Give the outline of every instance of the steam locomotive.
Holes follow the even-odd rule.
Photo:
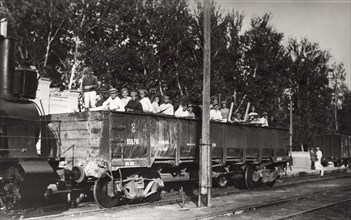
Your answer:
[[[174,176],[187,174],[197,176],[198,169],[201,121],[193,119],[183,119],[170,116],[151,114],[106,111],[76,112],[41,116],[40,109],[30,99],[35,98],[37,86],[37,73],[27,68],[14,69],[15,40],[1,36],[0,43],[0,208],[11,208],[21,200],[31,200],[45,195],[63,192],[72,193],[92,189],[95,200],[100,207],[108,208],[117,205],[124,199],[142,198],[147,201],[153,201],[160,198],[160,194],[163,184],[160,173],[167,173]],[[247,188],[255,188],[263,184],[272,186],[279,176],[279,168],[284,166],[288,158],[288,130],[270,127],[211,122],[211,140],[213,172],[212,176],[218,186],[225,186],[232,176],[240,174]]]
[[[37,86],[37,73],[29,68],[21,67],[15,70],[14,66],[15,48],[15,40],[10,38],[6,38],[0,35],[0,133],[0,208],[12,208],[19,200],[27,198],[33,199],[44,193],[54,174],[53,170],[47,159],[38,155],[36,148],[36,144],[40,141],[39,136],[42,124],[38,110],[35,104],[28,100],[35,98]]]

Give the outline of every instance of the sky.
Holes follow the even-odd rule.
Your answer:
[[[344,62],[346,73],[346,78],[345,82],[351,90],[351,0],[310,0],[306,1],[296,0],[258,0],[254,1],[250,0],[214,0],[218,6],[225,11],[234,11],[244,12],[245,16],[243,28],[248,28],[250,20],[253,16],[261,16],[270,11],[273,17],[271,23],[279,31],[284,33],[286,41],[290,36],[299,40],[305,37],[311,42],[318,43],[321,50],[328,50],[333,57],[333,61],[337,63]]]

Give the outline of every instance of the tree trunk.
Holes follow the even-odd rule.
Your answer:
[[[177,70],[176,75],[176,79],[179,91],[180,91],[182,98],[184,95],[184,93],[183,93],[179,78],[179,74]]]
[[[161,62],[159,58],[158,63],[158,76],[159,88],[161,96],[163,96],[162,82],[161,77]]]
[[[71,69],[70,81],[69,82],[68,89],[71,89],[75,74],[76,69],[79,65],[81,63],[77,61],[78,50],[79,48],[80,43],[80,39],[78,35],[75,38],[75,48],[74,61],[73,65]],[[80,24],[80,28],[82,28],[85,21],[86,16],[84,14],[83,16]],[[87,4],[87,8],[89,5],[90,4]]]
[[[47,65],[48,59],[50,49],[51,41],[52,43],[51,34],[52,33],[50,30],[48,37],[46,51],[44,63],[44,67],[48,66]]]
[[[77,61],[77,57],[80,41],[80,40],[79,36],[76,36],[75,41],[75,47],[74,62],[71,69],[70,81],[69,82],[68,89],[72,89],[72,86],[75,74],[76,69],[79,65],[81,63]]]

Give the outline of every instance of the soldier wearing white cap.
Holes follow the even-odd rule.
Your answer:
[[[102,105],[103,109],[106,110],[121,111],[125,111],[125,109],[120,99],[117,95],[117,90],[113,88],[108,92],[110,92],[110,96]]]
[[[261,126],[265,127],[269,126],[268,123],[268,114],[269,113],[265,112],[264,111],[263,116],[260,120]]]

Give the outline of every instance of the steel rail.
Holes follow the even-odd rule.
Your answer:
[[[349,202],[351,202],[351,200],[349,197],[348,199],[342,200],[343,201],[333,202],[325,205],[319,206],[321,207],[312,208],[307,210],[292,214],[282,217],[277,218],[274,220],[284,220],[294,218],[296,217],[300,217],[306,214],[307,214],[321,210],[334,206],[344,203]]]
[[[159,206],[179,203],[181,199],[181,195],[177,192],[170,192],[166,194],[168,199],[162,199],[159,201],[152,203],[138,203],[130,204],[126,203],[112,208],[101,209],[97,207],[93,209],[89,210],[84,210],[75,212],[55,214],[51,215],[39,216],[28,217],[34,219],[47,219],[47,218],[71,216],[85,214],[97,212],[103,212],[109,210],[115,211],[122,210],[131,209],[140,207],[155,206],[159,205]],[[317,182],[323,180],[332,180],[337,178],[341,178],[350,177],[351,174],[344,174],[339,176],[336,172],[336,175],[329,176],[329,175],[322,178],[310,177],[311,180],[303,182],[282,184],[280,185],[276,185],[270,188],[278,189],[281,187],[286,187],[308,183]],[[246,193],[252,191],[263,191],[270,187],[262,187],[257,189],[251,190],[247,189],[243,190],[236,189],[238,190],[227,191],[228,187],[226,188],[216,188],[213,193],[213,197],[219,197],[225,195],[238,194],[238,195]],[[67,209],[67,204],[58,204],[55,208],[55,205],[45,206],[38,208],[37,209],[36,213],[40,213],[49,212],[53,210],[57,211],[57,209]],[[198,191],[197,189],[192,192],[192,196],[184,198],[184,202],[188,202],[197,198]],[[296,181],[305,180],[306,178],[295,178],[289,178],[289,181]],[[85,206],[96,204],[93,202],[87,202]],[[189,190],[184,190],[185,194],[190,195],[185,192],[189,192]],[[26,210],[19,210],[23,213]],[[32,211],[33,209],[27,209]],[[320,193],[322,194],[326,192]],[[335,190],[332,191],[335,192]]]
[[[245,206],[237,208],[230,209],[223,211],[213,213],[205,215],[197,216],[195,216],[195,219],[211,219],[219,217],[226,216],[234,215],[237,213],[241,213],[246,211],[255,210],[267,207],[271,207],[277,205],[290,202],[292,201],[296,201],[316,196],[319,196],[329,194],[335,194],[336,192],[340,192],[351,191],[351,187],[345,187],[345,188],[334,190],[336,189],[320,192],[311,193],[300,196],[294,196],[284,199],[277,200],[260,204],[248,206]],[[314,211],[318,210],[318,208],[314,208],[316,209],[314,210],[311,209],[311,212]],[[290,216],[286,216],[281,219],[286,219]],[[324,207],[318,207],[321,209]],[[292,217],[294,217],[293,214]]]

